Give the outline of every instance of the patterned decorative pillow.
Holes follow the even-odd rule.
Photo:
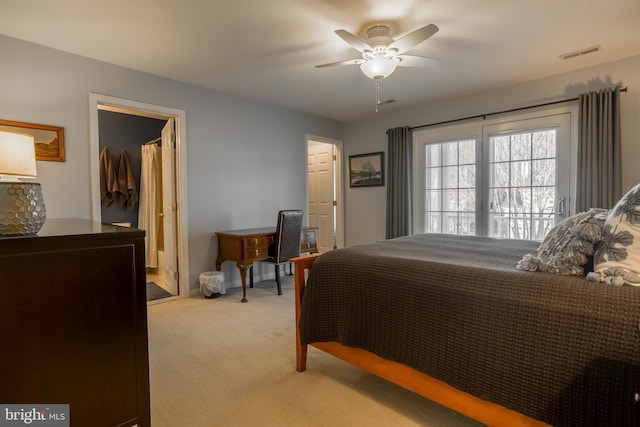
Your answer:
[[[587,280],[596,281],[613,285],[629,285],[640,286],[640,183],[623,197],[610,212],[605,223],[602,240],[597,246],[594,258],[594,272],[587,274]]]
[[[586,212],[577,213],[556,225],[546,236],[538,248],[537,255],[527,254],[516,266],[519,270],[547,272],[556,274],[581,276],[585,274],[583,266],[589,262],[588,257],[594,254],[594,245],[600,241],[602,234],[602,227],[607,210],[594,208]]]

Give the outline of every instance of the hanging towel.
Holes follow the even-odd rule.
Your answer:
[[[138,200],[138,195],[134,175],[126,149],[123,149],[120,156],[118,170],[118,189],[117,198],[119,207],[121,208],[125,206],[127,211],[132,211]]]
[[[102,206],[107,207],[113,202],[119,187],[112,159],[109,151],[106,147],[101,151],[100,158],[100,193]]]

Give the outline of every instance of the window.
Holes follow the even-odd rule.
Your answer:
[[[480,125],[451,126],[444,129],[426,130],[414,133],[415,185],[415,200],[414,231],[419,232],[469,235],[484,235],[494,237],[542,240],[551,227],[565,215],[564,209],[572,187],[570,151],[571,145],[571,112],[560,112],[537,117],[519,117],[518,120],[485,122]]]
[[[476,197],[476,139],[467,139],[466,140],[450,141],[425,145],[426,184],[425,189],[425,231],[435,233],[475,235]]]
[[[489,237],[542,240],[554,224],[556,181],[556,155],[557,128],[503,134],[489,136],[490,153],[489,166]]]

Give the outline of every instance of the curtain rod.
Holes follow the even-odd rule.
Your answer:
[[[439,122],[411,127],[407,128],[411,131],[417,129],[439,125],[452,123],[460,121],[482,118],[484,120],[488,116],[514,112],[535,108],[548,106],[562,103],[576,101],[580,99],[578,97],[573,98],[555,101],[534,105],[495,112],[471,116]],[[620,89],[620,92],[627,92],[627,87],[625,87]]]

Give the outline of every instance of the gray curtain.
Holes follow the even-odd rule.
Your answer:
[[[409,235],[412,233],[412,196],[411,192],[412,172],[412,146],[409,127],[399,127],[387,130],[388,140],[388,167],[386,231],[386,239]]]
[[[609,209],[613,207],[620,198],[622,194],[620,115],[620,86],[613,89],[605,89],[598,92],[592,92],[580,95],[579,100],[579,137],[577,177],[576,212],[586,211],[593,207]]]

